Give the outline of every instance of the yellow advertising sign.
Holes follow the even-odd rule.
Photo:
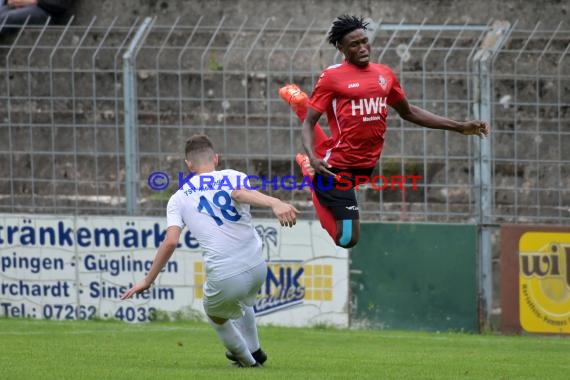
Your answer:
[[[528,232],[523,234],[519,242],[519,294],[520,320],[522,328],[527,332],[542,333],[570,333],[570,233],[554,233]]]

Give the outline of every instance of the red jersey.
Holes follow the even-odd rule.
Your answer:
[[[383,147],[388,109],[388,105],[392,106],[405,99],[405,95],[393,71],[387,66],[375,63],[369,63],[366,67],[361,67],[345,62],[341,64],[331,66],[323,71],[308,102],[308,106],[322,113],[326,112],[331,135],[329,138],[315,147],[315,153],[335,168],[369,168],[375,166],[380,157]]]

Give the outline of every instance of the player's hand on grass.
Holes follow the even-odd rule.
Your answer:
[[[133,286],[124,293],[121,296],[121,300],[125,300],[132,297],[134,295],[138,293],[142,292],[146,290],[152,285],[144,280],[143,280]]]
[[[296,218],[299,211],[293,206],[287,203],[281,201],[277,201],[272,207],[273,212],[280,222],[281,226],[286,226],[291,227],[296,224]]]
[[[482,138],[486,137],[489,133],[490,129],[487,123],[482,121],[467,121],[462,123],[461,133],[465,135],[476,135]]]
[[[311,166],[312,166],[316,173],[318,173],[322,175],[328,175],[334,177],[332,178],[336,177],[336,174],[330,171],[331,165],[329,164],[325,161],[321,159],[317,158],[312,158],[310,161]]]

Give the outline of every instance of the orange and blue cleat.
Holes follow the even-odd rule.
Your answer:
[[[279,95],[283,100],[294,108],[301,106],[305,106],[307,102],[308,98],[307,94],[300,89],[297,85],[293,84],[289,84],[279,89]]]
[[[311,166],[310,161],[307,155],[299,153],[296,156],[296,161],[300,167],[302,172],[303,176],[308,176],[311,180],[312,182],[315,172],[314,168]]]

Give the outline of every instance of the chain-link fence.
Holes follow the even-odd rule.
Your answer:
[[[88,25],[25,27],[17,34],[0,42],[0,212],[163,215],[166,199],[178,186],[179,172],[184,172],[183,153],[185,139],[195,132],[207,132],[221,153],[223,167],[232,167],[260,177],[292,175],[302,178],[293,157],[301,150],[300,123],[278,96],[278,88],[294,81],[309,93],[322,69],[342,58],[325,40],[328,25],[318,21],[303,25],[276,19],[235,22],[221,18],[217,24],[207,25],[200,18],[187,25],[177,19],[171,26],[158,25],[154,19],[139,20],[128,26],[98,24],[95,19]],[[359,192],[364,219],[497,223],[502,222],[568,223],[570,219],[570,30],[563,24],[554,29],[518,29],[516,23],[462,24],[386,23],[370,20],[373,59],[393,67],[411,103],[452,119],[480,118],[491,121],[492,135],[484,142],[454,133],[425,129],[403,121],[392,111],[389,117],[387,139],[378,172],[388,178],[394,175],[420,175],[417,190],[407,181],[405,190],[397,188],[379,191],[369,187]],[[307,216],[312,216],[308,190],[275,190],[269,185],[268,192],[298,204]],[[163,172],[170,177],[170,185],[165,191],[154,191],[146,181],[153,172]]]

